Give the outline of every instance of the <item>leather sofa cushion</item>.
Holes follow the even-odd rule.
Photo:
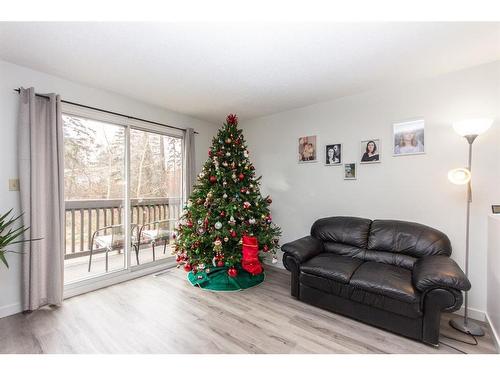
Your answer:
[[[366,250],[358,247],[341,243],[333,242],[324,242],[324,251],[330,253],[346,256],[363,260],[365,259],[365,254]]]
[[[315,222],[311,228],[311,235],[325,242],[331,241],[350,245],[361,248],[366,248],[367,244],[371,220],[367,219],[352,217],[341,217],[339,216],[320,219]]]
[[[443,233],[433,228],[421,224],[410,222],[394,220],[374,220],[371,225],[369,235],[367,249],[399,253],[419,258],[421,257],[435,255],[450,255],[452,250],[450,242],[447,236]]]
[[[300,269],[302,272],[323,277],[343,283],[348,283],[356,269],[363,263],[361,260],[329,253],[322,253],[302,264],[301,263]]]
[[[420,301],[413,303],[409,303],[383,295],[361,289],[356,288],[349,284],[347,284],[323,277],[302,272],[300,273],[300,284],[323,292],[327,294],[332,294],[342,298],[354,301],[383,310],[400,315],[412,318],[418,318],[422,316],[422,312],[420,306]]]
[[[417,260],[417,258],[403,254],[382,251],[366,250],[364,254],[365,255],[364,260],[369,261],[387,264],[393,265],[398,267],[402,267],[409,270],[412,270]]]
[[[417,258],[408,255],[384,251],[368,250],[345,244],[333,242],[324,242],[324,251],[330,253],[346,256],[366,261],[372,261],[389,264],[412,270]]]
[[[412,274],[409,270],[396,266],[374,262],[365,262],[355,271],[351,278],[350,283],[353,287],[392,298],[409,303],[417,303],[420,299],[420,293],[413,287],[412,280]]]

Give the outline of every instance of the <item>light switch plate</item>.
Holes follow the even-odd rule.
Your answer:
[[[17,178],[12,178],[14,179],[9,179],[9,191],[19,191],[20,189],[19,179]]]

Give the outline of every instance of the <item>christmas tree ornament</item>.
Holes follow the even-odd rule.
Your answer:
[[[243,206],[245,209],[249,209],[251,206],[251,204],[247,201],[246,200],[243,204]]]
[[[223,211],[220,212],[220,217],[225,217],[225,212]]]
[[[266,252],[270,251],[269,250],[269,249],[268,245],[264,245],[263,247],[263,251]]]
[[[227,272],[230,277],[235,278],[238,274],[238,270],[237,272],[236,268],[232,267],[230,268],[229,268]]]
[[[240,181],[243,181],[245,177],[243,173],[240,173],[238,177]]]
[[[232,226],[234,226],[236,223],[235,219],[232,215],[229,220],[229,224]]]
[[[216,176],[211,175],[209,179],[212,184],[216,183],[217,181],[217,180]]]
[[[192,269],[192,268],[191,264],[187,263],[184,265],[184,269],[186,272],[190,272]]]
[[[255,225],[256,220],[253,218],[251,218],[248,220],[249,224],[253,225],[254,223]]]
[[[222,223],[218,221],[219,222],[216,222],[214,226],[216,230],[217,229],[218,230],[222,228]]]
[[[230,232],[231,237],[235,238],[237,235],[236,231],[232,230]]]
[[[271,204],[272,202],[272,200],[269,196],[266,200],[268,204]]]
[[[226,193],[224,193],[223,196],[224,199],[228,199],[226,198],[228,197]]]
[[[238,118],[236,114],[229,114],[226,119],[226,123],[229,125],[237,125],[238,123]]]
[[[230,144],[232,142],[230,138],[227,138],[225,142],[227,143],[225,144]]]

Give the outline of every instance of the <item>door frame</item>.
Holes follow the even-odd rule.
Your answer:
[[[124,249],[125,258],[124,269],[118,270],[87,278],[79,279],[64,285],[64,298],[67,298],[140,277],[174,267],[176,263],[174,258],[168,259],[162,259],[154,262],[133,266],[131,260],[132,253],[130,247],[130,218],[131,214],[130,193],[130,130],[135,129],[177,138],[181,140],[182,167],[181,192],[181,206],[185,200],[185,182],[184,131],[165,127],[126,117],[77,106],[66,103],[63,104],[61,113],[66,114],[121,126],[125,129],[125,173],[124,214],[123,223],[125,227],[124,230],[126,238]]]

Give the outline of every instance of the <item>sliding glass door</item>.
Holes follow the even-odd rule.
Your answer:
[[[126,266],[124,244],[124,233],[123,226],[126,189],[125,162],[125,134],[126,130],[124,126],[66,114],[63,117],[64,147],[64,176],[66,213],[65,218],[65,282],[70,283],[77,280],[119,270],[123,270]]]
[[[182,133],[166,132],[167,128],[99,112],[69,106],[64,110],[63,119],[64,140],[65,226],[65,284],[90,283],[95,280],[152,266],[172,260],[173,233],[181,208],[183,185]]]
[[[133,128],[130,131],[130,187],[131,209],[130,216],[133,229],[134,244],[131,264],[142,265],[172,257],[173,234],[176,222],[179,216],[181,204],[183,174],[182,155],[182,139],[149,130]]]

